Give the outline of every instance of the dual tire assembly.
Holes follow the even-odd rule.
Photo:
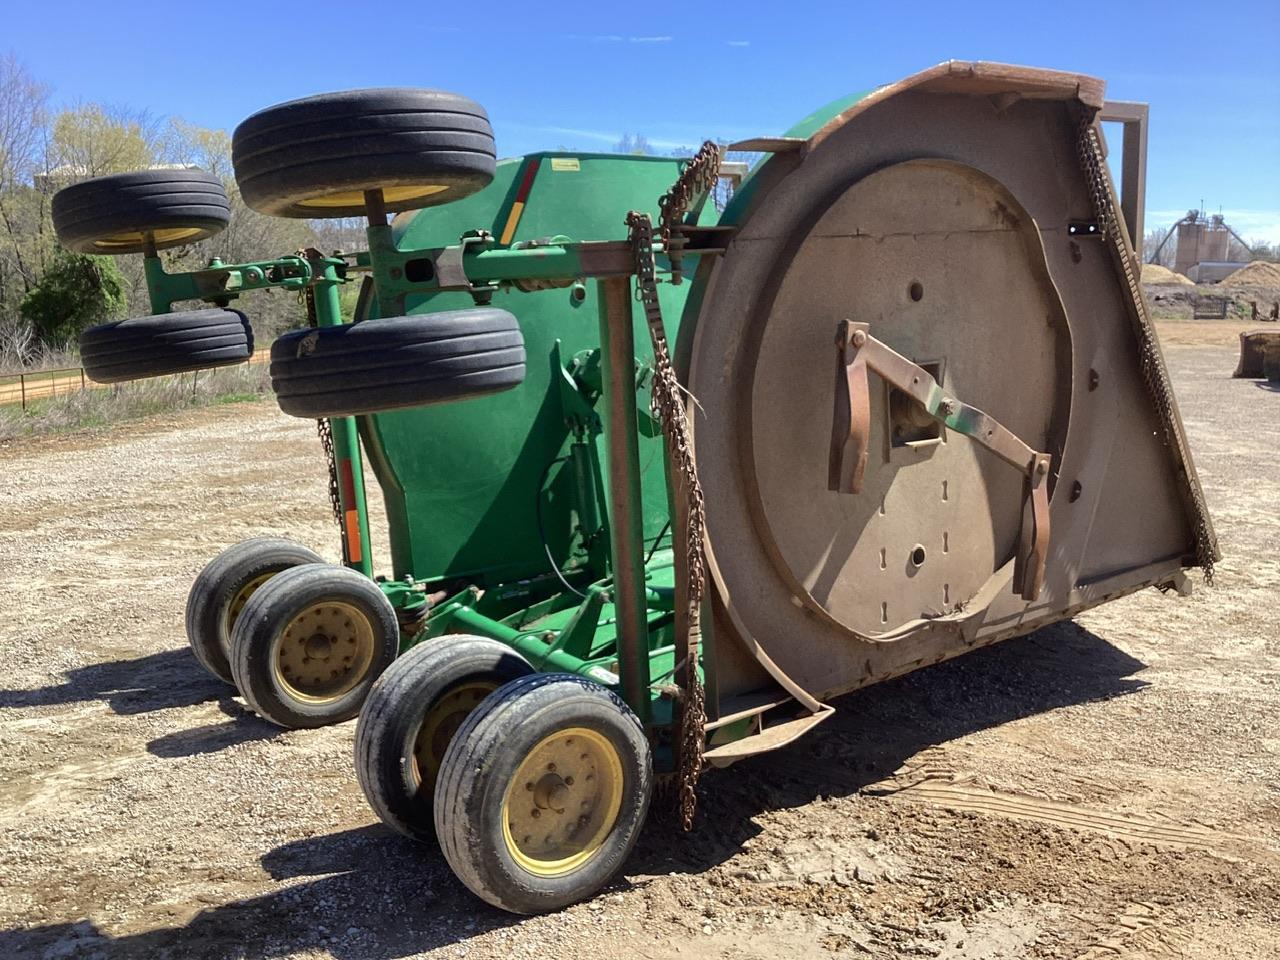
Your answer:
[[[577,675],[538,673],[521,654],[491,638],[454,634],[419,643],[397,659],[399,632],[394,609],[375,583],[352,570],[322,562],[312,550],[282,538],[255,538],[233,546],[209,563],[192,584],[185,623],[192,652],[210,674],[235,685],[252,709],[267,720],[290,729],[325,726],[359,716],[354,760],[361,789],[382,822],[408,837],[437,845],[460,879],[478,896],[505,910],[526,915],[557,909],[594,893],[614,875],[632,850],[647,813],[653,778],[649,744],[640,721],[624,702],[605,687]]]
[[[326,563],[307,547],[279,538],[255,538],[235,545],[210,562],[196,578],[188,595],[186,626],[189,643],[198,661],[213,675],[236,686],[251,708],[265,719],[288,728],[318,727],[347,720],[357,715],[375,680],[395,658],[400,643],[396,616],[387,598],[371,580],[353,571]]]

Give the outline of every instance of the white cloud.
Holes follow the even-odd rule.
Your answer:
[[[627,42],[635,44],[670,43],[675,38],[666,35],[658,36],[625,36],[613,34],[605,35],[591,35],[569,34],[566,38],[571,40],[586,41],[593,43],[618,43]]]
[[[746,47],[750,46],[750,40],[727,40],[726,44],[732,47]]]

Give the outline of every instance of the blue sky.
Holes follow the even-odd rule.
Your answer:
[[[53,90],[56,103],[105,100],[228,130],[256,108],[324,90],[383,85],[433,86],[468,94],[488,107],[503,156],[560,146],[606,150],[625,133],[642,134],[661,150],[707,139],[777,134],[815,107],[852,91],[895,80],[945,59],[987,59],[1090,73],[1108,80],[1108,96],[1152,104],[1147,225],[1168,224],[1192,206],[1220,209],[1244,237],[1280,240],[1280,0],[1212,4],[1179,2],[963,3],[683,2],[406,3],[311,0],[302,4],[80,3],[7,3],[0,26],[0,52],[13,52]]]

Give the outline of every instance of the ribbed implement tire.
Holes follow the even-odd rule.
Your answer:
[[[282,538],[258,537],[242,541],[226,549],[204,567],[190,588],[185,615],[185,627],[190,646],[197,660],[211,674],[229,683],[234,683],[229,662],[230,638],[240,609],[249,597],[256,581],[263,581],[286,569],[303,564],[322,563],[324,559],[307,547]]]
[[[245,119],[234,131],[232,149],[235,175],[245,202],[259,212],[282,217],[307,218],[362,216],[365,212],[363,191],[381,188],[387,211],[395,212],[448,203],[481,189],[494,178],[497,151],[488,117],[483,108],[466,97],[441,91],[411,88],[380,88],[321,94],[269,107]]]
[[[126,254],[144,250],[144,234],[151,233],[158,249],[193,243],[220,232],[230,221],[230,203],[220,179],[199,169],[179,170],[151,170],[93,178],[57,191],[52,202],[52,219],[60,244],[73,251],[94,254]]]
[[[481,396],[518,386],[525,377],[524,341],[515,317],[497,308],[478,308],[413,316],[368,320],[348,325],[295,331],[281,337],[272,345],[270,375],[280,408],[287,414],[311,419],[359,415]]]
[[[254,344],[252,328],[244,314],[231,309],[211,308],[137,318],[99,325],[85,330],[79,340],[81,362],[89,378],[100,383],[110,383],[236,364],[246,361],[252,356]]]
[[[451,633],[419,644],[397,659],[374,685],[360,713],[355,740],[355,767],[365,797],[383,823],[407,836],[427,842],[435,841],[433,810],[436,770],[431,767],[441,761],[456,728],[487,694],[510,681],[534,672],[526,659],[510,647],[490,638]],[[425,749],[430,756],[423,762],[418,742],[429,722],[436,729]]]
[[[263,718],[289,729],[317,728],[355,718],[378,677],[390,666],[398,653],[399,627],[393,607],[373,580],[347,568],[322,563],[293,566],[273,576],[250,597],[232,630],[229,661],[234,683],[250,707]],[[345,615],[352,633],[337,637],[330,632],[318,660],[335,665],[340,687],[329,692],[305,691],[296,686],[283,663],[294,625],[305,635],[308,622],[315,625],[325,610]],[[349,661],[340,658],[349,637],[357,655]],[[350,663],[346,678],[339,674]]]
[[[647,814],[653,783],[651,751],[641,722],[621,699],[605,688],[575,674],[537,674],[511,681],[488,696],[467,718],[452,738],[439,773],[434,800],[435,828],[442,852],[457,877],[476,895],[499,908],[518,914],[536,914],[558,909],[593,895],[617,873],[633,849]],[[512,855],[512,838],[506,836],[507,796],[533,800],[516,776],[525,761],[547,737],[581,729],[607,743],[617,758],[621,777],[614,785],[619,799],[615,818],[592,855],[568,870],[541,874],[530,871]],[[563,775],[567,770],[551,765],[544,769]],[[590,784],[579,781],[575,789],[590,789]],[[568,807],[574,810],[576,797],[570,797]]]

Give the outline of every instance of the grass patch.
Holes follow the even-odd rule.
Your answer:
[[[151,416],[214,404],[229,404],[261,399],[270,392],[268,364],[242,364],[237,366],[130,382],[106,387],[97,387],[32,401],[25,412],[17,405],[0,406],[0,441],[52,434],[98,429]]]

